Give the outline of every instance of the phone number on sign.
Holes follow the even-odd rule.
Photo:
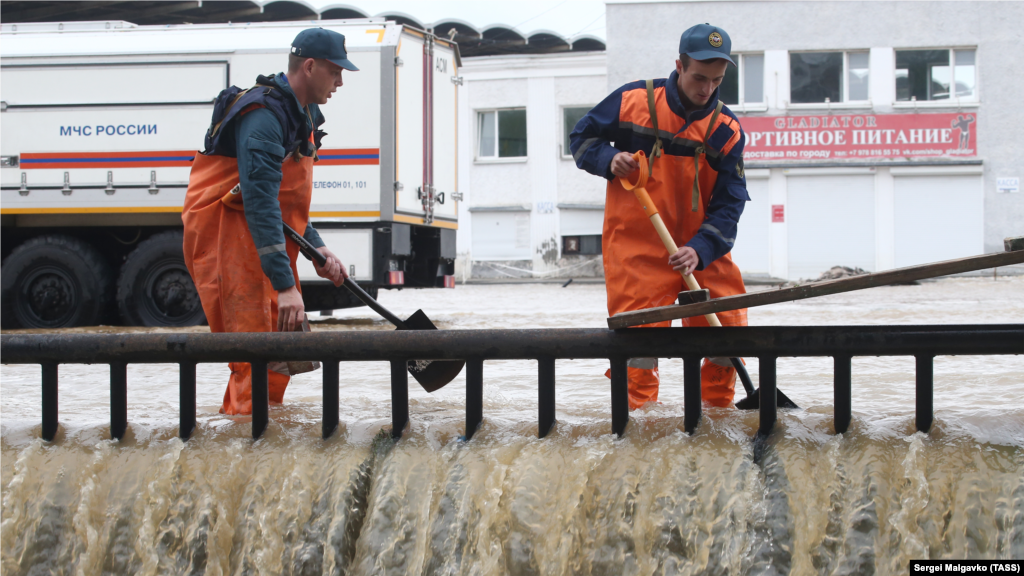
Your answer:
[[[793,150],[781,151],[772,150],[768,151],[744,151],[744,159],[748,160],[767,159],[783,159],[804,158],[802,159],[815,158],[826,159],[830,158],[832,151],[828,150]]]
[[[339,189],[363,189],[367,187],[366,181],[313,181],[313,189],[341,188]]]

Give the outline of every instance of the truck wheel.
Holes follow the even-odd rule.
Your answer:
[[[179,231],[169,231],[156,234],[141,243],[131,252],[122,268],[117,283],[117,297],[118,309],[123,322],[127,326],[177,327],[194,326],[203,322],[205,317],[198,294],[184,260],[182,248],[184,234]]]
[[[14,249],[3,262],[0,282],[2,314],[0,318],[4,328],[60,328],[97,325],[102,321],[112,294],[112,275],[106,262],[95,248],[76,238],[62,235],[48,235],[31,239]]]

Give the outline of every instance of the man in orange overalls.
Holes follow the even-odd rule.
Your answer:
[[[328,249],[309,221],[313,165],[323,132],[316,129],[325,121],[319,109],[342,84],[342,69],[358,70],[347,58],[344,35],[319,28],[302,30],[292,43],[288,72],[269,77],[260,75],[254,87],[245,91],[232,87],[219,94],[203,151],[194,161],[183,211],[185,260],[197,288],[212,332],[262,332],[295,330],[305,318],[296,265],[298,246],[286,242],[282,222],[298,231],[327,258],[327,264],[315,271],[339,287],[347,275],[341,261]],[[227,414],[251,414],[252,408],[250,365],[246,363],[230,363],[231,374],[220,412]],[[272,403],[282,403],[289,375],[268,371],[269,398]]]
[[[735,240],[738,220],[748,199],[742,161],[744,136],[737,117],[720,102],[718,88],[730,63],[731,40],[723,29],[703,23],[686,30],[680,39],[680,55],[669,78],[628,83],[614,92],[579,121],[570,137],[570,147],[578,167],[608,180],[602,245],[609,315],[671,304],[685,285],[679,272],[691,273],[712,298],[745,293],[741,273],[728,254]],[[618,178],[629,176],[639,167],[632,154],[643,150],[652,162],[647,190],[680,248],[676,254],[669,255],[633,193],[624,189]],[[733,401],[736,373],[728,358],[706,358],[702,367],[702,399],[712,405],[727,406]],[[629,408],[635,409],[658,398],[659,379],[657,358],[634,358],[628,364]],[[747,309],[718,313],[723,325],[747,325]],[[708,326],[703,316],[683,319],[683,326]],[[648,326],[670,326],[669,321]]]

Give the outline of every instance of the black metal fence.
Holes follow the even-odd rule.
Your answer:
[[[393,433],[398,438],[409,421],[407,361],[414,360],[466,360],[466,438],[471,438],[483,419],[483,365],[485,360],[530,359],[538,360],[539,437],[547,435],[555,421],[556,384],[555,359],[608,359],[611,364],[611,431],[622,436],[628,424],[627,359],[649,357],[684,359],[684,428],[692,434],[701,419],[700,361],[704,357],[758,357],[761,394],[759,436],[769,434],[776,420],[776,362],[779,357],[829,356],[834,358],[834,423],[837,434],[847,431],[851,417],[851,361],[854,356],[914,356],[916,360],[916,429],[928,432],[933,418],[933,358],[938,355],[1012,355],[1024,353],[1024,324],[998,325],[662,328],[613,330],[601,329],[493,330],[209,334],[38,335],[0,335],[0,359],[7,364],[40,364],[42,368],[42,438],[52,441],[58,429],[58,364],[110,364],[111,436],[121,439],[127,427],[127,364],[132,363],[179,363],[180,409],[180,437],[188,440],[196,425],[196,363],[248,362],[252,365],[253,438],[260,438],[268,423],[267,362],[317,360],[323,363],[323,438],[331,437],[339,423],[339,363],[343,361],[390,361]],[[789,395],[799,403],[799,390],[788,390]]]

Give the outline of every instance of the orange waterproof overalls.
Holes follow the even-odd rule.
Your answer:
[[[681,275],[667,264],[668,255],[657,233],[632,192],[625,189],[616,177],[607,186],[602,245],[609,315],[672,304],[680,291],[686,289]],[[682,246],[697,233],[702,224],[718,174],[707,162],[698,146],[696,156],[680,156],[664,153],[654,159],[646,188],[677,244]],[[726,114],[713,114],[693,122],[681,133],[686,121],[674,113],[667,102],[664,87],[652,88],[659,132],[674,134],[673,141],[688,141],[694,146],[700,145],[722,124],[729,125],[734,134],[718,153],[725,155],[740,141],[741,133],[738,123]],[[692,274],[701,287],[709,289],[711,299],[745,293],[742,276],[728,253]],[[733,401],[736,373],[726,359],[705,359],[701,372],[702,400],[714,406],[727,406]],[[656,358],[630,359],[628,366],[629,408],[634,409],[658,398],[659,376]],[[646,89],[623,92],[619,117],[620,122],[654,129]],[[747,325],[747,309],[717,313],[723,326]],[[692,198],[696,171],[695,158],[699,166],[699,199],[694,212]],[[682,326],[709,326],[703,316],[682,319]],[[669,327],[671,322],[648,324],[644,327]]]
[[[264,273],[243,212],[239,207],[230,207],[220,200],[239,183],[237,158],[198,153],[193,163],[183,211],[185,261],[195,283],[212,332],[270,332],[276,330],[278,315],[277,293]],[[301,157],[297,153],[294,157],[286,158],[282,166],[282,178],[278,195],[283,222],[302,234],[308,223],[312,186],[313,157]],[[252,414],[250,365],[246,363],[230,363],[231,374],[220,412],[226,414]],[[290,377],[268,369],[269,401],[281,404]],[[287,250],[296,286],[300,290],[296,265],[298,246],[293,242],[287,242]]]

